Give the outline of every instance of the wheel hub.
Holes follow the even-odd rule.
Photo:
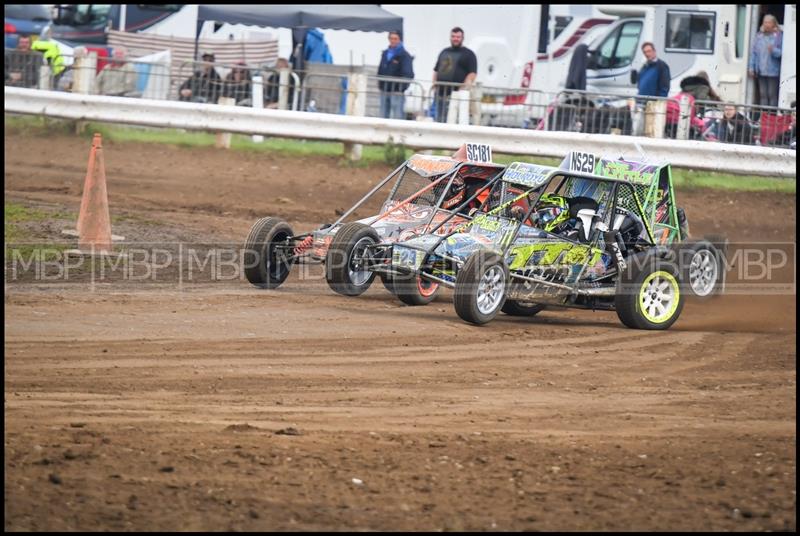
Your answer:
[[[705,249],[695,252],[690,263],[689,274],[689,281],[694,293],[699,296],[708,296],[713,290],[718,276],[717,271],[717,264],[712,252]]]
[[[505,274],[500,266],[493,266],[485,271],[478,284],[477,297],[477,306],[479,311],[483,314],[490,314],[498,308],[504,295],[505,281]]]

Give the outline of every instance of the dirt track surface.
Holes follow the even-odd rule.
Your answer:
[[[425,308],[404,307],[377,284],[361,298],[337,297],[313,271],[308,281],[294,277],[277,291],[260,291],[238,280],[158,287],[127,282],[111,285],[6,283],[5,299],[5,530],[796,530],[796,296],[732,296],[687,304],[676,326],[663,333],[624,329],[614,313],[546,310],[533,319],[503,317],[480,329],[460,322],[447,293]],[[241,242],[254,218],[279,213],[301,232],[333,218],[387,171],[384,167],[351,169],[326,159],[304,159],[136,144],[105,145],[111,214],[132,216],[121,228],[136,240],[216,238]],[[20,203],[77,211],[89,145],[86,139],[55,136],[47,139],[47,154],[35,149],[35,139],[6,131],[5,194]],[[777,194],[679,193],[695,233],[725,233],[736,240],[795,241],[795,197]]]

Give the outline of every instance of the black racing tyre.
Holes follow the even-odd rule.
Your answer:
[[[682,274],[681,279],[688,294],[700,298],[708,298],[721,292],[724,273],[724,264],[723,253],[713,244],[706,239],[688,241],[678,244]]]
[[[426,280],[415,274],[406,276],[396,276],[392,278],[393,293],[405,304],[413,306],[426,305],[433,301],[440,291],[440,287],[439,283]]]
[[[286,243],[294,234],[289,224],[279,218],[265,217],[257,221],[251,228],[244,245],[244,269],[247,280],[252,284],[261,288],[272,289],[279,287],[289,275],[293,261],[288,260],[275,249],[275,245],[279,243]]]
[[[470,255],[456,277],[454,293],[454,306],[457,313],[462,319],[468,322],[479,325],[487,323],[493,319],[501,309],[505,301],[505,293],[509,278],[508,269],[500,255],[484,250],[479,250]]]
[[[661,330],[668,329],[679,317],[684,304],[684,297],[681,290],[679,271],[674,264],[653,256],[647,256],[641,264],[622,273],[618,283],[615,306],[618,317],[624,325],[634,329]]]
[[[326,258],[326,279],[331,289],[340,294],[348,296],[357,296],[366,291],[374,280],[376,273],[361,267],[360,260],[366,246],[378,243],[380,239],[375,229],[362,223],[352,222],[344,225],[336,232],[328,250]]]
[[[507,299],[501,309],[502,312],[511,316],[534,316],[545,308],[545,305],[531,302],[527,302]]]
[[[395,294],[391,276],[387,274],[380,274],[379,277],[385,289],[390,293]]]

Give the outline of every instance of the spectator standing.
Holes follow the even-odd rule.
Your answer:
[[[333,63],[331,52],[322,32],[317,28],[311,28],[306,34],[304,42],[304,58],[305,62],[312,62],[329,64]]]
[[[236,105],[240,105],[249,106],[252,102],[252,80],[250,72],[244,61],[239,61],[231,70],[226,77],[223,96],[232,98],[236,101]]]
[[[40,38],[31,44],[31,49],[42,53],[45,60],[50,67],[53,78],[53,82],[52,87],[57,87],[59,80],[65,69],[65,62],[57,43],[51,39],[52,29],[50,25],[46,25],[40,33]]]
[[[722,118],[718,119],[712,130],[714,135],[718,141],[726,143],[753,144],[754,140],[754,130],[750,123],[742,113],[737,111],[736,105],[732,103],[725,103]]]
[[[11,86],[29,88],[38,88],[39,68],[43,63],[43,59],[42,54],[31,50],[31,40],[29,36],[20,36],[18,40],[17,48],[12,50],[5,51],[4,56],[5,84]]]
[[[118,46],[113,49],[111,62],[107,64],[97,76],[95,82],[96,92],[101,95],[105,95],[135,97],[141,97],[141,92],[137,91],[136,83],[137,85],[138,74],[133,64],[127,62],[127,50],[123,46]]]
[[[436,82],[445,82],[462,84],[459,89],[470,89],[477,75],[477,59],[473,51],[463,45],[464,35],[463,29],[455,26],[450,32],[450,39],[451,47],[441,50],[434,68],[433,79],[435,94],[434,104],[435,108],[435,121],[440,122],[446,122],[450,96],[454,89],[453,85],[441,85]]]
[[[759,104],[763,106],[778,106],[780,70],[782,51],[782,34],[776,18],[771,13],[764,16],[760,30],[755,38],[748,66],[748,74],[757,79],[759,94]]]
[[[584,91],[586,90],[586,71],[589,58],[589,49],[587,44],[583,43],[576,46],[569,64],[566,82],[565,89],[574,89]]]
[[[664,61],[657,58],[656,50],[652,42],[645,42],[641,48],[646,58],[646,62],[642,67],[639,73],[638,80],[638,96],[645,96],[667,97],[669,92],[671,79],[670,70],[668,66]]]
[[[404,48],[399,31],[391,31],[388,36],[389,47],[382,52],[380,63],[378,70],[378,76],[413,79],[414,75],[412,63],[413,59]],[[378,85],[380,92],[380,102],[381,118],[405,119],[404,107],[405,91],[410,84],[401,82],[379,80]]]
[[[207,103],[216,103],[219,96],[222,96],[223,81],[213,65],[216,56],[210,52],[206,52],[201,55],[202,63],[201,68],[198,70],[180,86],[179,93],[179,97],[181,101],[189,101]]]
[[[277,108],[279,104],[280,78],[280,70],[290,68],[289,61],[285,58],[278,58],[274,71],[267,79],[264,89],[264,102],[267,108]],[[290,76],[288,89],[289,93],[288,103],[291,108],[295,86],[294,77]]]

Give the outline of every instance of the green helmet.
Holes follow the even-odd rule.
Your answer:
[[[563,223],[569,219],[569,208],[567,200],[562,196],[550,193],[545,193],[540,198],[537,204],[535,223],[546,231],[550,232],[554,230]]]

